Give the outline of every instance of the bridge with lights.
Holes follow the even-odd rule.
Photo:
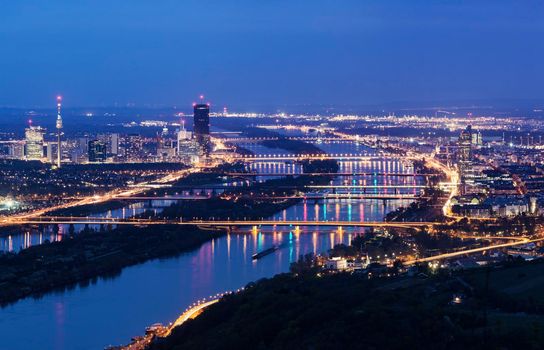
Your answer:
[[[387,154],[385,153],[381,154],[363,153],[359,154],[349,153],[325,153],[321,154],[270,154],[248,155],[237,155],[232,157],[233,160],[238,161],[244,161],[248,162],[253,161],[291,161],[314,160],[336,160],[359,161],[372,161],[381,160],[385,158],[400,158],[401,156],[397,154]]]
[[[283,137],[243,137],[221,138],[216,137],[215,140],[222,142],[239,143],[259,143],[265,141],[292,140],[296,141],[315,142],[336,142],[334,143],[361,142],[358,138],[354,137],[350,138],[330,136],[325,136],[321,137],[317,136],[287,136]]]
[[[426,177],[437,176],[437,174],[427,173],[410,173],[388,172],[360,172],[346,172],[328,173],[324,173],[314,172],[310,173],[280,172],[260,172],[262,173],[254,172],[229,172],[225,173],[226,176],[239,177],[247,177],[264,176],[268,177],[273,176],[340,176],[344,177],[353,176],[369,176],[392,177]]]
[[[101,217],[76,217],[54,216],[43,216],[41,217],[13,220],[12,224],[77,224],[100,225],[104,224],[119,225],[172,225],[193,226],[222,228],[243,227],[259,227],[263,226],[286,227],[352,227],[415,228],[430,226],[441,223],[437,222],[392,222],[370,221],[366,222],[354,221],[314,221],[292,220],[192,220],[184,221],[181,219],[176,220],[155,218],[148,219],[138,218],[128,218],[124,219]]]
[[[389,194],[385,193],[366,193],[303,193],[289,196],[275,195],[261,195],[257,194],[251,195],[251,199],[266,200],[276,200],[297,199],[312,200],[345,199],[351,199],[386,200],[413,200],[426,197],[417,194],[403,193],[393,193]],[[162,200],[166,201],[175,200],[202,200],[211,198],[213,194],[208,195],[182,196],[173,195],[163,196],[146,196],[124,197],[117,197],[116,200],[131,201],[151,201]]]

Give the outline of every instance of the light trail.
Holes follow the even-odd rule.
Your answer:
[[[200,168],[192,168],[178,171],[167,175],[157,180],[148,181],[140,183],[139,187],[122,190],[123,189],[116,189],[102,195],[96,195],[85,197],[82,199],[54,206],[40,209],[27,213],[6,217],[0,219],[0,226],[19,224],[19,222],[42,216],[47,213],[52,211],[74,207],[93,204],[97,204],[124,197],[128,197],[143,193],[150,188],[153,183],[166,184],[180,179],[192,173],[200,171]]]
[[[511,247],[531,243],[539,242],[544,240],[544,238],[533,239],[527,238],[522,238],[514,242],[492,245],[485,247],[475,248],[457,252],[439,254],[434,256],[424,258],[416,259],[404,262],[405,265],[412,265],[419,262],[427,262],[446,259],[461,256],[497,249]]]
[[[177,327],[183,324],[190,319],[194,319],[206,308],[218,302],[221,299],[214,299],[209,301],[195,306],[189,309],[179,316],[174,323],[170,326],[165,334],[160,336],[166,337],[171,334],[172,330]]]

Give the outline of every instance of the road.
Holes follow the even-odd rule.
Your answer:
[[[133,187],[129,189],[116,189],[101,195],[88,196],[80,199],[55,206],[40,209],[27,213],[5,217],[0,219],[0,226],[18,224],[23,221],[42,216],[49,212],[57,210],[80,206],[84,205],[97,204],[120,198],[134,196],[142,193],[152,187],[157,187],[153,184],[159,184],[163,185],[180,179],[192,173],[200,171],[199,167],[181,170],[167,175],[156,180],[139,183],[137,187]]]
[[[200,304],[199,304],[189,309],[182,314],[168,329],[164,336],[170,335],[173,329],[181,325],[187,321],[187,320],[196,318],[204,309],[218,302],[220,299],[214,299]]]
[[[406,265],[411,265],[420,262],[427,262],[446,259],[467,255],[477,253],[479,253],[491,250],[510,247],[531,243],[540,242],[544,240],[544,238],[533,239],[527,238],[521,238],[512,242],[492,245],[485,247],[470,249],[462,251],[450,253],[444,253],[429,257],[411,260],[404,263]],[[481,238],[484,239],[484,237]]]
[[[138,338],[130,344],[125,346],[115,348],[113,349],[128,350],[146,350],[152,342],[155,337],[163,338],[169,336],[173,330],[175,328],[181,325],[190,319],[194,319],[201,314],[203,310],[213,304],[217,303],[221,299],[217,298],[203,303],[200,303],[188,309],[181,315],[178,318],[175,322],[168,326],[159,326],[152,332],[148,332],[143,336]]]

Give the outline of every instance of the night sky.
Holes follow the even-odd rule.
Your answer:
[[[213,104],[228,105],[371,104],[393,102],[417,102],[492,99],[544,99],[544,2],[527,0],[451,1],[416,0],[219,0],[215,1],[199,0],[0,0],[0,106],[48,106],[57,94],[64,94],[67,106],[94,106],[133,103],[139,104],[188,105],[202,92]]]

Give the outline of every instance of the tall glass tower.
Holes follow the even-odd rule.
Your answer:
[[[194,104],[194,134],[197,142],[201,151],[202,155],[209,155],[211,146],[210,139],[210,125],[209,108],[209,104],[204,104]]]

